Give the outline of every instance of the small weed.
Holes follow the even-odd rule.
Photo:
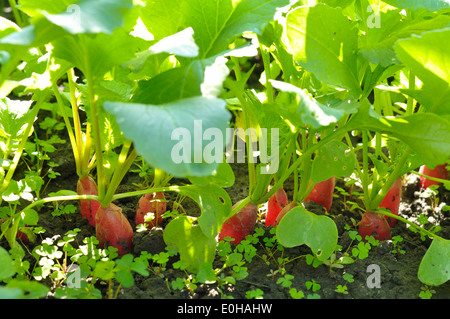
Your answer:
[[[335,291],[339,293],[346,294],[348,294],[347,288],[348,290],[347,284],[350,283],[354,282],[354,280],[353,275],[346,273],[344,274],[343,275],[343,279],[345,280],[345,284],[343,285],[338,285]]]

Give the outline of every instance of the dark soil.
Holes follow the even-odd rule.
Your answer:
[[[322,298],[339,299],[343,298],[366,299],[407,299],[418,298],[423,284],[416,278],[420,262],[431,242],[428,238],[423,242],[419,236],[408,229],[405,224],[400,222],[392,228],[392,236],[399,235],[404,238],[399,247],[404,250],[405,254],[395,254],[391,252],[394,248],[391,241],[384,241],[378,246],[371,249],[367,258],[361,260],[356,257],[354,263],[331,271],[327,265],[321,265],[316,268],[307,264],[304,256],[311,253],[307,245],[284,250],[283,257],[292,259],[298,257],[285,265],[286,273],[293,276],[292,287],[304,292],[306,296],[314,294],[306,289],[305,282],[313,280],[322,286],[316,293]],[[216,284],[204,285],[200,283],[195,291],[170,289],[170,283],[178,277],[186,278],[186,273],[172,268],[170,260],[162,276],[151,275],[147,277],[135,274],[135,286],[121,290],[117,298],[126,299],[187,299],[220,298]],[[450,193],[442,187],[439,190],[439,205],[433,208],[433,198],[418,187],[418,179],[413,175],[408,175],[404,184],[400,215],[414,221],[421,212],[427,216],[431,224],[441,225],[442,229],[438,234],[445,238],[450,238],[450,214],[441,210],[446,204],[450,204]],[[246,264],[249,274],[246,278],[226,287],[224,293],[235,298],[244,298],[247,291],[258,289],[262,290],[264,299],[291,299],[289,289],[276,282],[282,276],[278,273],[271,275],[279,268],[273,260],[268,264],[258,257],[254,257],[251,262]],[[77,227],[82,229],[79,235],[81,239],[87,236],[95,235],[95,229],[83,218],[78,214],[55,217],[51,215],[51,205],[47,205],[40,212],[39,226],[47,230],[43,237],[62,235],[67,231]],[[46,193],[64,189],[74,190],[77,181],[70,144],[66,144],[57,150],[51,157],[59,164],[58,171],[62,175],[47,186]],[[339,245],[350,252],[357,243],[351,240],[344,225],[352,225],[352,219],[358,223],[362,215],[358,210],[350,211],[344,205],[345,198],[340,196],[334,199],[330,215],[335,220],[339,234]],[[153,254],[165,251],[165,244],[163,238],[163,228],[157,228],[149,232],[136,233],[133,239],[135,256],[139,256],[142,250]],[[246,165],[234,165],[236,181],[233,187],[227,189],[233,203],[247,196],[247,176]],[[134,228],[134,214],[138,198],[127,198],[117,202]],[[449,299],[450,295],[450,281],[438,287],[433,287],[433,298]],[[129,172],[118,192],[134,190],[133,183],[142,182],[137,175]],[[379,287],[369,287],[368,282],[372,273],[370,265],[377,265],[381,271]],[[348,294],[336,293],[337,286],[345,284],[343,273],[352,274],[355,281],[347,284]],[[199,209],[193,201],[187,198],[182,204],[187,213],[191,215],[198,215]],[[291,199],[293,185],[292,180],[285,183],[285,189]],[[321,206],[308,204],[308,210],[321,214]],[[265,253],[262,237],[260,245],[256,244],[259,257]],[[172,208],[170,201],[174,199],[173,194],[167,193],[165,197],[169,200],[168,209]],[[263,227],[266,235],[272,237],[269,233],[269,228],[260,223],[256,227]],[[339,180],[337,186],[344,188],[344,181]],[[184,180],[172,180],[173,184],[181,184]],[[265,206],[259,209],[263,219]]]

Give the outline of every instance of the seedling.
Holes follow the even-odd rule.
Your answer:
[[[344,273],[342,278],[345,280],[345,284],[343,285],[338,285],[335,291],[339,293],[346,294],[344,295],[348,294],[348,289],[347,284],[350,283],[354,282],[354,280],[353,275],[352,275],[348,273]]]

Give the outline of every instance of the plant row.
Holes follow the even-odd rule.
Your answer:
[[[17,238],[33,241],[38,231],[39,210],[47,203],[78,200],[81,213],[94,228],[99,247],[114,249],[121,257],[132,252],[135,231],[115,201],[129,197],[140,197],[134,220],[139,230],[162,225],[167,206],[165,194],[169,192],[195,200],[201,212],[200,217],[185,212],[169,218],[164,228],[164,242],[176,250],[189,271],[196,273],[212,268],[218,242],[225,240],[237,245],[254,231],[260,205],[267,203],[266,225],[274,227],[277,240],[283,247],[308,246],[319,261],[330,260],[339,239],[336,224],[329,215],[336,179],[354,175],[362,187],[364,212],[359,222],[359,234],[381,240],[391,240],[390,228],[400,221],[433,240],[418,269],[418,277],[425,285],[438,286],[449,280],[449,240],[398,215],[403,176],[412,173],[420,175],[421,187],[425,189],[434,184],[449,185],[446,166],[450,155],[450,108],[448,67],[450,8],[442,1],[424,1],[419,8],[416,1],[296,1],[280,0],[202,1],[198,0],[132,1],[31,1],[23,0],[12,6],[15,21],[0,18],[0,134],[1,138],[0,197],[1,238],[6,239],[12,252],[20,247]],[[52,160],[52,153],[61,141],[59,132],[67,133],[73,154],[78,182],[75,188],[40,196],[44,188],[56,178],[57,165]],[[230,163],[243,159],[248,167],[248,195],[233,204],[226,190],[235,183]],[[133,165],[149,167],[152,176],[134,191],[118,193],[118,188]],[[323,204],[325,214],[318,215],[307,210],[302,203],[309,201]],[[52,115],[37,123],[47,138],[37,138],[35,119],[43,112]],[[293,179],[293,198],[288,198],[284,188]],[[21,163],[28,168],[20,176],[16,171]],[[0,278],[9,282],[10,273]],[[188,183],[176,184],[181,178]]]

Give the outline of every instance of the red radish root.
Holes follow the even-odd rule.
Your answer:
[[[118,254],[121,255],[131,252],[132,246],[133,248],[132,240],[134,233],[132,228],[129,222],[122,212],[121,208],[112,203],[107,208],[101,207],[97,210],[96,219],[96,236],[99,242],[99,247],[112,246],[118,248]]]
[[[325,209],[329,212],[331,208],[333,198],[333,194],[335,186],[335,182],[336,180],[334,176],[331,178],[316,184],[314,186],[310,193],[307,196],[304,201],[307,202],[312,201],[318,204],[323,205]]]
[[[89,223],[93,226],[95,226],[95,219],[96,213],[100,206],[99,202],[95,200],[81,199],[80,202],[80,211],[82,216],[88,219]],[[79,179],[77,185],[77,195],[98,195],[98,190],[96,182],[89,176]]]
[[[258,215],[258,208],[254,203],[250,203],[245,206],[237,213],[225,221],[219,234],[219,241],[225,240],[223,238],[230,237],[234,239],[231,242],[237,245],[248,235],[253,232],[257,221]],[[233,205],[234,209],[242,200]]]
[[[398,178],[393,184],[380,205],[380,207],[386,208],[389,209],[392,214],[397,215],[398,215],[400,202],[402,193],[402,183],[401,178]],[[394,218],[390,218],[392,217],[385,216],[387,220],[390,227],[392,227],[396,224],[397,220]]]
[[[381,241],[386,240],[391,240],[391,233],[390,228],[386,219],[384,216],[379,214],[370,212],[366,212],[363,216],[359,225],[359,233],[364,241],[367,236],[372,236],[376,239]]]
[[[419,173],[429,176],[441,179],[448,180],[448,172],[446,168],[447,164],[441,164],[443,165],[438,165],[433,169],[428,168],[426,165],[421,166],[419,170]],[[441,183],[430,179],[420,176],[420,179],[419,184],[421,188],[426,189],[430,186],[433,185],[438,185]]]
[[[157,225],[161,225],[163,221],[162,216],[166,210],[166,206],[165,197],[163,192],[157,192],[155,193],[149,193],[142,196],[139,201],[135,216],[135,222],[136,226],[143,224],[145,220],[145,216],[149,213],[154,213],[154,218],[150,221],[146,221],[145,224],[150,229]]]
[[[268,203],[267,212],[265,221],[265,225],[268,226],[272,226],[275,221],[277,217],[283,208],[287,205],[288,205],[288,198],[286,193],[284,189],[280,188],[269,198]]]

